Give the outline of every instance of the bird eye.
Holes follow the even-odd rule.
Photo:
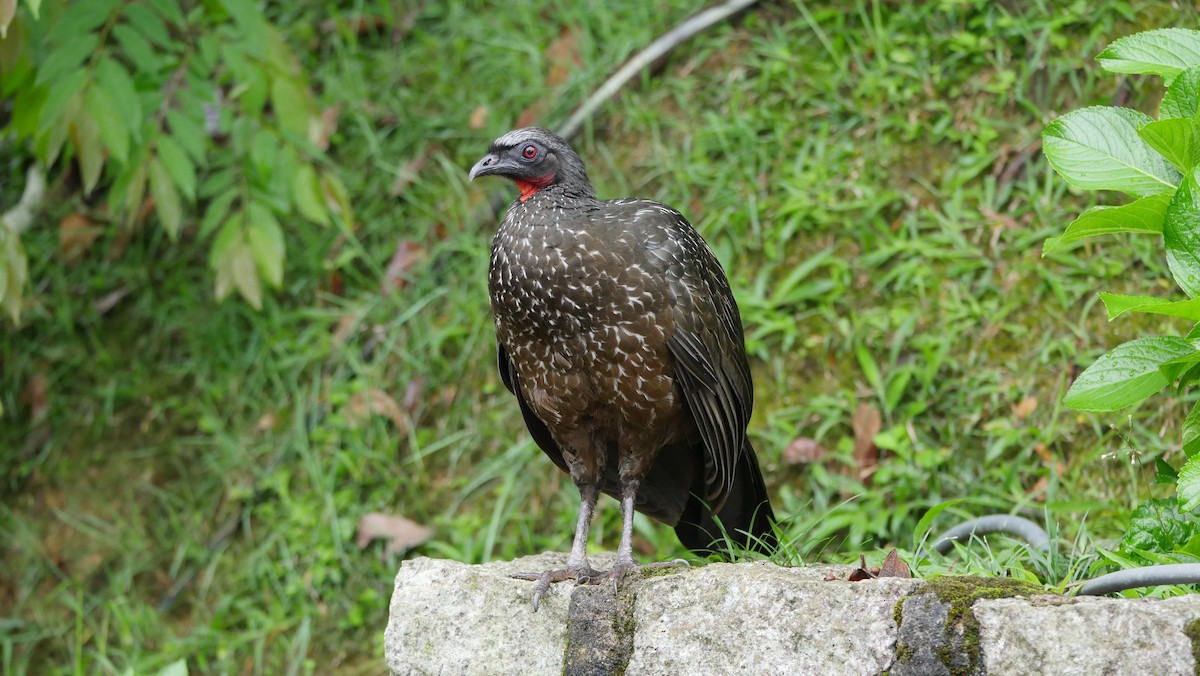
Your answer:
[[[532,159],[536,157],[538,153],[537,147],[533,145],[528,145],[523,148],[522,152],[522,156],[527,159]]]

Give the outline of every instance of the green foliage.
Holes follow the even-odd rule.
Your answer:
[[[13,114],[0,134],[9,134],[32,151],[38,163],[75,176],[90,207],[108,228],[137,228],[151,203],[160,227],[172,241],[194,236],[209,240],[216,299],[222,299],[235,290],[256,309],[263,305],[263,287],[282,287],[287,238],[303,237],[308,223],[327,225],[334,216],[350,226],[349,198],[322,154],[328,142],[311,89],[292,49],[255,4],[246,0],[225,0],[194,5],[171,0],[136,3],[108,0],[70,4],[60,0],[44,4],[27,2],[0,43],[0,100],[10,100]],[[25,278],[19,243],[12,242],[0,260],[0,296],[14,321],[18,319]],[[280,221],[284,218],[295,231],[286,235]]]
[[[1100,294],[1111,319],[1129,312],[1174,316],[1197,322],[1200,318],[1200,193],[1197,177],[1200,155],[1200,30],[1164,29],[1138,33],[1115,41],[1096,58],[1102,66],[1112,72],[1160,75],[1168,86],[1157,121],[1135,110],[1116,107],[1092,107],[1067,113],[1047,126],[1043,134],[1044,152],[1052,167],[1071,184],[1085,189],[1121,191],[1140,199],[1120,207],[1096,207],[1081,214],[1060,237],[1046,240],[1043,255],[1063,244],[1096,235],[1121,232],[1162,233],[1168,267],[1175,282],[1191,300],[1175,301],[1145,296]],[[1118,345],[1080,374],[1063,400],[1066,405],[1085,411],[1110,412],[1136,404],[1178,381],[1181,389],[1200,379],[1200,326],[1198,322],[1187,337],[1147,336]],[[1200,506],[1200,456],[1196,456],[1194,426],[1185,425],[1184,448],[1190,458],[1177,476],[1179,497],[1186,512]],[[1187,419],[1196,419],[1196,407]]]

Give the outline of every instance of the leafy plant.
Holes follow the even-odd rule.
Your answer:
[[[194,235],[211,241],[210,261],[218,300],[236,289],[253,307],[261,307],[264,285],[277,288],[282,284],[287,236],[280,221],[326,225],[334,218],[353,221],[346,189],[325,161],[323,150],[328,141],[314,97],[291,49],[254,3],[244,0],[221,0],[213,2],[96,0],[85,3],[32,0],[0,0],[0,114],[0,142],[14,142],[30,151],[43,168],[75,173],[81,196],[90,201],[87,219],[108,228],[137,229],[151,212],[173,242],[200,216]],[[15,322],[19,317],[26,262],[18,240],[21,228],[9,223],[0,229],[0,302]]]
[[[1115,41],[1096,57],[1102,67],[1112,72],[1159,75],[1168,86],[1156,120],[1136,110],[1118,107],[1090,107],[1071,112],[1048,124],[1043,134],[1043,150],[1052,167],[1071,184],[1084,189],[1121,191],[1137,199],[1123,206],[1096,206],[1081,213],[1060,236],[1045,241],[1043,256],[1067,243],[1098,235],[1124,232],[1162,235],[1170,274],[1188,299],[1180,300],[1101,293],[1110,320],[1130,311],[1171,316],[1198,322],[1184,338],[1166,335],[1141,337],[1118,346],[1102,356],[1077,378],[1063,400],[1070,408],[1108,413],[1140,402],[1176,381],[1181,389],[1200,381],[1200,239],[1200,184],[1196,173],[1200,160],[1200,31],[1171,28],[1141,32]],[[1188,459],[1178,474],[1162,461],[1159,472],[1176,481],[1182,511],[1189,512],[1200,504],[1200,404],[1190,412],[1183,426],[1182,445]]]

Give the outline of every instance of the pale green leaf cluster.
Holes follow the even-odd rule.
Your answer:
[[[1096,235],[1127,232],[1161,234],[1171,275],[1188,299],[1180,300],[1101,293],[1110,320],[1130,311],[1171,316],[1200,322],[1200,186],[1197,175],[1200,164],[1200,30],[1171,28],[1142,32],[1115,41],[1096,58],[1104,68],[1113,72],[1162,76],[1167,86],[1157,120],[1137,111],[1116,107],[1090,107],[1069,113],[1048,124],[1043,135],[1043,150],[1052,167],[1069,183],[1084,189],[1121,191],[1137,199],[1123,206],[1090,208],[1073,221],[1060,236],[1045,241],[1043,256],[1063,245]],[[1182,388],[1200,379],[1200,323],[1185,337],[1147,336],[1117,346],[1088,367],[1073,383],[1063,402],[1079,410],[1109,412],[1135,404],[1177,381]],[[1183,448],[1189,459],[1177,475],[1178,496],[1186,511],[1200,505],[1200,407],[1193,409],[1183,427]]]
[[[172,240],[195,236],[211,240],[210,260],[218,300],[235,290],[257,309],[263,304],[263,287],[282,287],[288,235],[284,229],[329,225],[335,217],[350,222],[353,212],[344,186],[325,161],[318,104],[292,50],[252,0],[222,0],[196,5],[175,0],[93,0],[83,3],[0,0],[0,98],[11,100],[11,118],[0,132],[25,144],[48,171],[75,172],[85,195],[114,227],[135,227],[150,215]],[[19,305],[24,272],[0,280]]]

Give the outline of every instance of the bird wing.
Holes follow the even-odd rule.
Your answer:
[[[544,422],[535,414],[527,402],[520,386],[519,377],[508,355],[504,344],[497,341],[497,365],[502,381],[508,390],[517,398],[526,426],[535,442],[541,449],[564,473],[571,474],[561,451]]]
[[[672,330],[666,343],[676,365],[676,378],[698,430],[706,452],[705,498],[712,510],[719,512],[734,483],[753,405],[753,385],[744,347],[740,316],[725,274],[719,262],[692,226],[674,209],[653,203],[642,203],[653,205],[637,209],[638,218],[653,218],[656,224],[646,227],[647,239],[644,245],[656,274],[665,281],[665,291],[670,301]]]

